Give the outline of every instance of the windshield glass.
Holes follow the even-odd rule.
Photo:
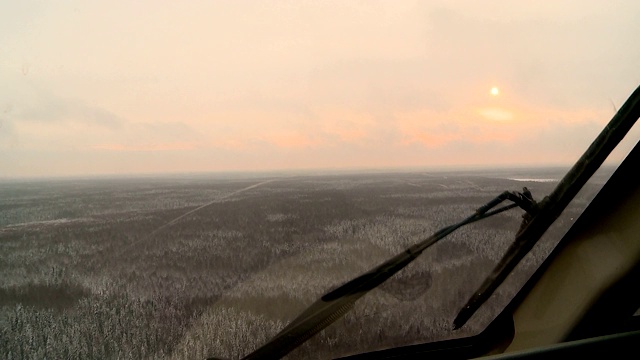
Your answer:
[[[438,1],[352,2],[235,1],[167,3],[61,2],[54,4],[25,1],[0,6],[0,226],[0,357],[5,358],[240,358],[261,346],[322,295],[448,225],[456,223],[505,190],[520,191],[527,186],[537,201],[550,193],[640,81],[640,50],[635,46],[640,6],[635,2],[564,2],[560,4],[513,4],[509,2]],[[460,229],[429,249],[413,263],[358,301],[349,313],[290,354],[290,358],[326,358],[398,346],[468,336],[479,333],[511,299],[593,197],[632,145],[624,142],[572,202],[541,241],[469,323],[454,332],[452,320],[508,248],[521,224],[523,211],[517,208]]]

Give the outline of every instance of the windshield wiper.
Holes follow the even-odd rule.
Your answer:
[[[474,214],[459,222],[441,229],[422,241],[414,245],[369,271],[349,281],[343,285],[327,293],[305,310],[270,341],[247,356],[243,359],[272,359],[284,356],[317,333],[328,326],[349,311],[357,300],[381,284],[413,261],[426,249],[462,226],[487,218],[518,206],[529,212],[533,211],[537,206],[528,189],[524,188],[522,193],[506,191],[477,210]],[[493,209],[506,199],[514,203],[495,209]]]

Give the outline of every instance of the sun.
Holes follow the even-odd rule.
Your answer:
[[[494,87],[491,88],[490,93],[493,96],[497,96],[501,93],[500,92],[498,88],[494,86]]]

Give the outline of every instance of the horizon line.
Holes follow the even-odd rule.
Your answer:
[[[32,175],[0,176],[0,182],[59,180],[121,179],[166,178],[211,177],[233,178],[232,176],[239,178],[282,177],[299,176],[318,176],[331,175],[403,173],[432,172],[438,173],[455,172],[497,171],[533,169],[568,169],[574,164],[549,164],[545,165],[535,164],[526,165],[519,164],[515,165],[497,165],[437,166],[374,167],[322,168],[282,169],[239,170],[199,171],[149,172],[113,173],[89,174],[45,175]],[[602,167],[609,167],[616,165],[604,163]]]

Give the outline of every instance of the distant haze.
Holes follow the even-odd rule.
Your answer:
[[[25,0],[0,4],[0,177],[83,176],[109,174],[371,168],[564,165],[573,163],[640,82],[639,1],[301,1],[66,1],[46,2]]]

